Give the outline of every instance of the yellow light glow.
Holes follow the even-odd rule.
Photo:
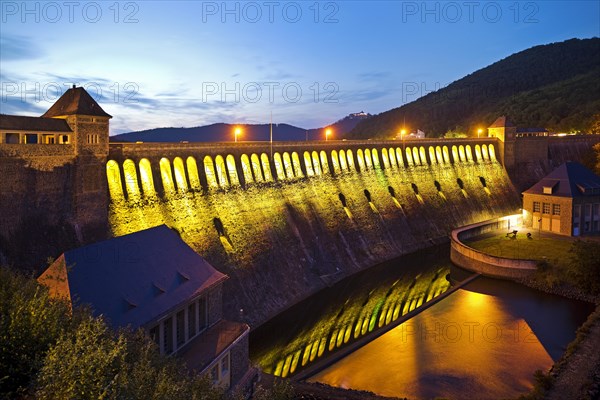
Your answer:
[[[325,134],[325,138],[327,142],[329,136],[332,134],[332,130],[330,129],[326,129]]]
[[[234,131],[234,141],[237,142],[238,140],[238,136],[241,135],[242,132],[240,127],[236,127]]]

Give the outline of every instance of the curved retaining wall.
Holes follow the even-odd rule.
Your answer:
[[[509,279],[516,279],[525,277],[536,271],[536,266],[537,262],[534,260],[524,260],[514,259],[492,256],[474,249],[463,243],[462,240],[477,236],[490,231],[500,229],[510,229],[511,226],[520,226],[522,222],[522,216],[518,214],[494,219],[466,226],[456,229],[451,232],[451,259],[453,263],[467,270],[480,273],[484,275],[496,278]]]

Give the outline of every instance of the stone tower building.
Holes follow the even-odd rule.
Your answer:
[[[493,124],[488,129],[488,137],[496,137],[498,140],[499,154],[499,159],[503,160],[503,164],[506,169],[510,171],[515,165],[515,146],[517,130],[517,127],[510,122],[506,116],[501,116],[495,120]]]
[[[31,260],[38,263],[48,256],[54,256],[57,251],[106,238],[108,231],[108,207],[106,166],[109,150],[109,123],[110,117],[83,88],[74,86],[65,92],[47,112],[40,117],[17,116],[0,114],[0,174],[3,183],[0,187],[0,258],[0,262]]]

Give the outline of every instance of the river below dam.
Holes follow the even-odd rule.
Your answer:
[[[574,339],[576,330],[593,310],[593,305],[539,292],[512,282],[478,277],[451,293],[452,284],[469,277],[468,273],[451,265],[446,245],[408,255],[370,269],[348,278],[312,296],[259,327],[251,335],[251,358],[267,373],[289,378],[311,369],[308,381],[324,383],[336,387],[370,391],[384,396],[423,399],[442,397],[457,399],[482,399],[515,398],[529,390],[533,384],[533,374],[537,369],[546,370],[562,355],[568,343]],[[356,344],[370,336],[378,336],[361,347]],[[441,295],[447,296],[436,303],[436,298]],[[387,332],[378,335],[378,330]]]

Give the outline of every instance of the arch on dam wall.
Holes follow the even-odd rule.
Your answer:
[[[390,168],[390,160],[388,154],[388,150],[385,148],[384,147],[381,151],[382,155],[382,159],[385,170]]]
[[[472,150],[470,145],[466,145],[465,147],[466,159],[468,162],[472,162],[474,161],[473,158]]]
[[[426,166],[428,164],[426,155],[426,151],[424,147],[420,145],[419,149],[419,153],[421,164]]]
[[[348,149],[346,152],[346,154],[348,165],[348,170],[352,172],[356,172],[356,167],[352,150]]]
[[[175,181],[177,188],[178,192],[187,192],[188,188],[183,160],[179,157],[175,157],[173,164],[175,177]]]
[[[461,162],[465,162],[466,160],[464,146],[462,145],[460,145],[458,149],[459,149],[459,158]]]
[[[416,166],[421,165],[419,154],[419,151],[417,147],[413,147],[411,148],[412,152],[413,164]]]
[[[450,159],[448,147],[444,145],[442,148],[442,150],[444,161],[445,164],[449,164],[451,162]]]
[[[116,200],[120,200],[124,199],[124,195],[119,166],[117,162],[113,160],[109,160],[106,165],[106,173],[109,191],[111,199]]]
[[[373,161],[373,167],[376,168],[381,169],[381,165],[379,156],[378,151],[376,148],[373,148],[371,152],[372,157]]]
[[[228,154],[226,158],[226,164],[228,175],[229,175],[230,183],[233,186],[240,186],[240,182],[238,174],[234,156],[232,154]]]
[[[457,163],[460,161],[458,153],[458,149],[456,145],[454,145],[451,147],[452,155],[452,159],[453,163]]]
[[[255,181],[258,183],[264,182],[264,177],[261,168],[261,163],[259,157],[256,153],[253,153],[250,158],[251,159],[251,163],[252,169],[254,173]]]
[[[357,152],[357,160],[360,172],[362,172],[366,170],[363,152],[362,149],[358,149]]]
[[[288,152],[284,152],[282,156],[283,163],[285,172],[288,179],[294,179],[295,177],[293,166],[290,155]]]
[[[488,149],[490,161],[497,161],[495,151],[494,145],[493,144],[489,144]]]
[[[217,179],[220,187],[223,188],[227,188],[229,187],[229,183],[226,171],[226,167],[225,162],[222,156],[221,155],[217,155],[214,160],[215,164],[215,170]]]
[[[365,149],[364,154],[365,163],[366,169],[372,169],[373,167],[372,155],[370,150],[369,149]]]
[[[404,167],[405,165],[403,158],[403,153],[401,148],[397,147],[396,150],[396,156],[398,164],[398,167]]]
[[[203,161],[204,165],[205,177],[206,175],[207,180],[207,184],[210,189],[216,189],[219,187],[212,158],[209,156],[205,156]]]
[[[175,193],[175,186],[174,184],[170,161],[166,158],[162,157],[159,163],[160,165],[161,176],[165,195]]]
[[[435,153],[438,165],[439,164],[444,164],[444,161],[441,147],[440,146],[436,146],[435,149]]]
[[[388,151],[388,157],[391,169],[392,168],[397,168],[397,163],[396,156],[394,148],[389,148]]]
[[[428,148],[429,156],[429,160],[431,165],[435,165],[437,162],[436,158],[435,147],[433,146],[429,146]]]
[[[292,152],[292,161],[295,177],[300,178],[304,177],[304,174],[301,167],[301,164],[299,156],[297,152]]]
[[[313,151],[311,155],[312,157],[313,168],[314,170],[315,175],[320,176],[322,175],[322,170],[319,159],[319,154],[315,151]]]
[[[240,160],[243,175],[245,184],[249,184],[254,183],[254,179],[252,173],[252,166],[249,159],[248,155],[244,153],[244,154],[241,155]]]
[[[348,171],[348,167],[347,160],[346,152],[342,149],[339,153],[340,169],[343,171]]]
[[[144,196],[147,197],[155,196],[156,192],[153,177],[151,165],[149,160],[143,157],[139,162],[139,166],[141,185]]]
[[[193,190],[201,190],[201,185],[197,165],[196,160],[193,156],[188,156],[186,160],[186,164],[190,188]],[[140,167],[141,170],[141,164]]]
[[[406,162],[407,166],[412,166],[414,165],[413,161],[412,152],[411,148],[406,148],[405,152],[406,158]]]
[[[328,162],[327,157],[327,153],[323,150],[321,150],[319,154],[321,163],[322,172],[325,176],[325,174],[330,174],[330,171]]]
[[[482,158],[481,148],[479,144],[475,145],[475,154],[476,160],[477,162],[481,162],[483,161]]]
[[[307,176],[309,176],[310,177],[315,175],[312,164],[311,156],[309,152],[307,151],[305,151],[303,155],[304,158],[305,168],[307,172]]]
[[[278,152],[275,152],[273,158],[273,165],[274,163],[277,179],[278,181],[282,181],[286,179],[283,163],[281,156]]]
[[[268,155],[266,153],[262,153],[260,159],[261,159],[261,163],[263,168],[264,178],[266,182],[273,182],[274,180],[272,173],[272,172]]]
[[[489,161],[489,158],[487,145],[483,144],[481,150],[483,159],[486,161]]]
[[[331,153],[331,157],[332,163],[331,163],[333,170],[334,173],[336,174],[340,174],[341,172],[339,159],[338,154],[336,150],[332,150]]]
[[[125,182],[125,186],[128,200],[139,200],[141,196],[140,190],[137,177],[137,172],[135,164],[131,159],[126,159],[123,164],[123,171]]]

